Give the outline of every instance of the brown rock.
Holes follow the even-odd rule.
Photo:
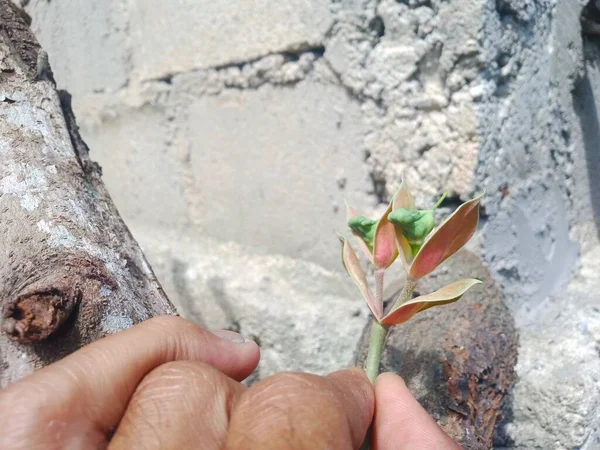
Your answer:
[[[464,278],[479,278],[485,283],[473,288],[457,303],[433,308],[419,314],[408,322],[391,328],[387,340],[381,363],[381,371],[392,371],[401,375],[414,395],[450,436],[467,449],[484,449],[491,448],[496,425],[500,422],[507,400],[507,395],[514,380],[518,338],[513,319],[493,281],[492,277],[476,255],[463,249],[443,264],[435,273],[421,281],[417,288],[419,294],[429,293],[451,282]],[[370,324],[365,330],[358,352],[357,363],[362,364],[366,355]]]

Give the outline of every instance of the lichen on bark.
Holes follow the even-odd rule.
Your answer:
[[[39,57],[42,51],[30,30],[26,14],[8,0],[0,0],[0,373],[0,388],[37,369],[61,358],[85,344],[156,315],[177,313],[163,291],[139,247],[119,215],[101,179],[101,168],[89,159],[89,150],[79,135],[68,93],[57,91],[50,69],[37,67],[46,60]]]

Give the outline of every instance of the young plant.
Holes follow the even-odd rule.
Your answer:
[[[371,292],[364,271],[356,254],[347,239],[341,236],[342,248],[342,260],[345,268],[359,289],[375,320],[371,329],[365,369],[369,379],[374,382],[378,374],[384,343],[389,327],[406,322],[416,314],[431,307],[456,302],[471,287],[482,282],[476,279],[466,279],[454,282],[432,293],[412,299],[412,294],[420,279],[430,273],[467,243],[477,229],[481,195],[460,206],[438,226],[434,228],[434,210],[444,200],[445,194],[430,210],[417,210],[407,184],[404,180],[380,219],[374,220],[361,216],[351,207],[347,208],[348,224],[360,247],[374,267],[375,295]],[[399,255],[406,273],[406,282],[400,294],[388,312],[383,311],[383,287],[385,271]]]

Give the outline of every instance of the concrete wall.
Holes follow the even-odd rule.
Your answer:
[[[344,200],[368,213],[380,210],[405,174],[423,206],[449,188],[449,207],[485,188],[483,226],[473,246],[500,286],[520,332],[518,375],[508,416],[497,439],[498,448],[589,449],[600,447],[600,313],[597,306],[600,202],[598,195],[600,54],[598,41],[580,34],[581,1],[517,0],[382,0],[282,1],[32,0],[26,5],[38,37],[48,52],[59,86],[71,90],[82,134],[104,169],[105,180],[120,211],[147,254],[165,288],[182,313],[210,327],[232,327],[260,340],[263,351],[259,377],[280,370],[309,370],[321,373],[349,364],[369,314],[340,267],[335,230],[344,229]]]

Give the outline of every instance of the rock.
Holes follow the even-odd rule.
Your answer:
[[[225,328],[237,331],[259,343],[261,350],[261,362],[249,382],[282,371],[307,371],[319,374],[325,374],[351,365],[356,344],[368,318],[368,309],[346,273],[332,272],[314,264],[281,256],[263,253],[231,243],[224,244],[209,238],[180,239],[177,246],[171,245],[168,236],[163,235],[150,240],[146,231],[141,244],[154,263],[154,267],[167,292],[177,300],[176,307],[183,316],[209,328]],[[134,227],[134,233],[143,231]]]
[[[401,375],[414,395],[425,408],[440,424],[448,434],[466,449],[488,449],[492,445],[495,427],[510,410],[509,393],[515,379],[518,337],[513,318],[491,276],[477,256],[466,250],[462,250],[446,262],[432,275],[422,280],[417,287],[418,293],[425,294],[458,279],[473,277],[483,280],[483,285],[472,288],[458,303],[436,307],[417,315],[410,321],[390,329],[382,359],[381,370],[394,372]],[[366,329],[358,351],[357,362],[363,364],[368,344],[369,325]]]

